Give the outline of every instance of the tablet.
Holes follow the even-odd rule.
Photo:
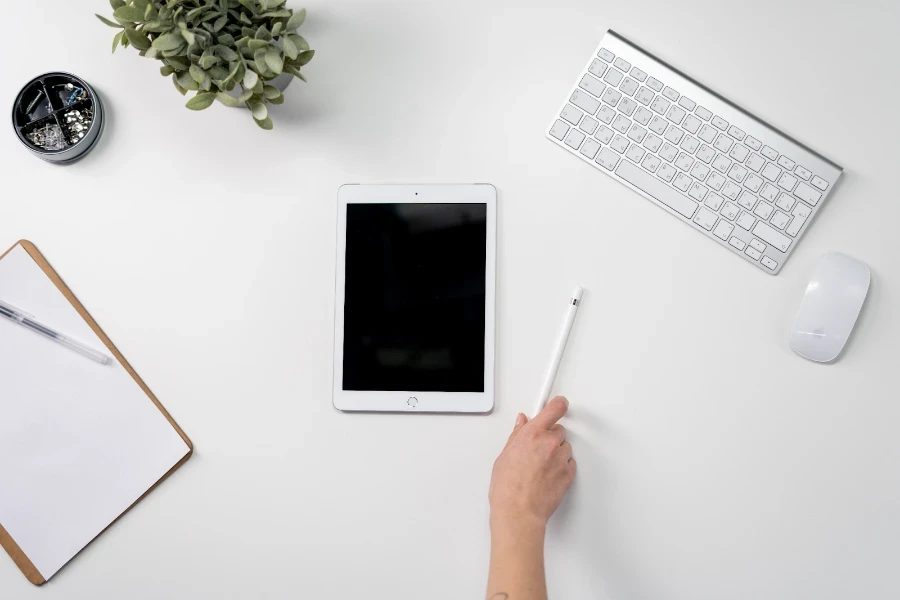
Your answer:
[[[484,413],[493,408],[496,211],[496,189],[488,184],[466,185],[345,185],[339,190],[338,213],[333,398],[334,407],[342,411]]]

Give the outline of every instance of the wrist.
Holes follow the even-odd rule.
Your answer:
[[[521,512],[492,510],[490,516],[490,528],[493,537],[500,536],[511,537],[521,541],[527,540],[543,542],[546,532],[546,521],[535,515]]]

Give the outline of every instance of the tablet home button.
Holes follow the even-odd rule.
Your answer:
[[[407,403],[410,408],[414,408],[418,405],[418,401],[416,397],[410,397],[407,402]]]

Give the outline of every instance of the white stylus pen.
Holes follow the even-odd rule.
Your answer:
[[[542,411],[549,398],[567,342],[569,336],[574,322],[578,307],[581,301],[583,289],[579,286],[573,293],[568,305],[568,309],[562,331],[557,345],[553,355],[549,369],[534,412],[535,416]]]
[[[0,301],[0,317],[9,320],[46,337],[92,360],[104,365],[109,364],[112,360],[108,355],[97,351],[78,341],[37,322],[21,311],[10,305]]]

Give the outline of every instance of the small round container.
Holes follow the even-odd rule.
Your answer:
[[[60,72],[52,72],[40,76],[32,80],[20,91],[13,106],[12,123],[18,137],[25,147],[36,156],[49,162],[67,164],[75,161],[87,154],[96,144],[102,134],[103,126],[103,107],[99,96],[84,80],[72,74]]]

